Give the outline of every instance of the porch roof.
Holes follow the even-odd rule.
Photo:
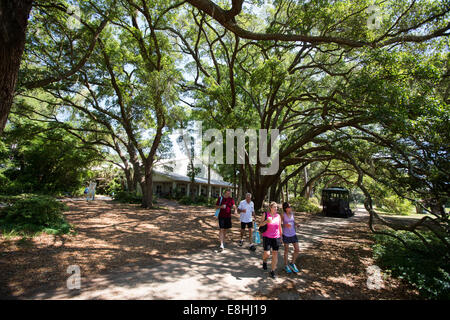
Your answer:
[[[170,172],[163,172],[154,170],[153,172],[160,175],[164,176],[175,182],[184,182],[188,183],[190,182],[190,178],[186,176]],[[221,180],[210,179],[210,184],[214,186],[229,187],[233,187],[232,183],[231,183]],[[208,178],[196,177],[195,179],[195,183],[202,184],[207,184],[208,182]]]

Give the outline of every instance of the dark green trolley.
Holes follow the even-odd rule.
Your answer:
[[[350,195],[348,190],[344,188],[338,187],[333,187],[331,188],[327,188],[322,190],[322,200],[323,212],[326,216],[347,218],[353,216],[354,214],[349,206],[349,201]]]

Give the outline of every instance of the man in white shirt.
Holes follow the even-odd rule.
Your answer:
[[[256,249],[252,242],[253,226],[253,220],[255,213],[254,208],[254,204],[251,200],[252,195],[249,193],[246,194],[246,199],[241,201],[238,207],[238,212],[240,213],[241,229],[240,233],[241,237],[239,244],[241,247],[243,244],[243,240],[245,232],[245,228],[247,227],[249,232],[248,237],[250,245],[249,249],[253,251]]]

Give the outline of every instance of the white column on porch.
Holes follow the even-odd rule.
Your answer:
[[[190,196],[190,183],[188,183],[187,186],[186,191],[186,195],[189,196]]]

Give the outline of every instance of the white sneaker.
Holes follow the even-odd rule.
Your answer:
[[[225,249],[224,244],[221,244],[219,249],[221,250],[219,251],[223,251]]]

